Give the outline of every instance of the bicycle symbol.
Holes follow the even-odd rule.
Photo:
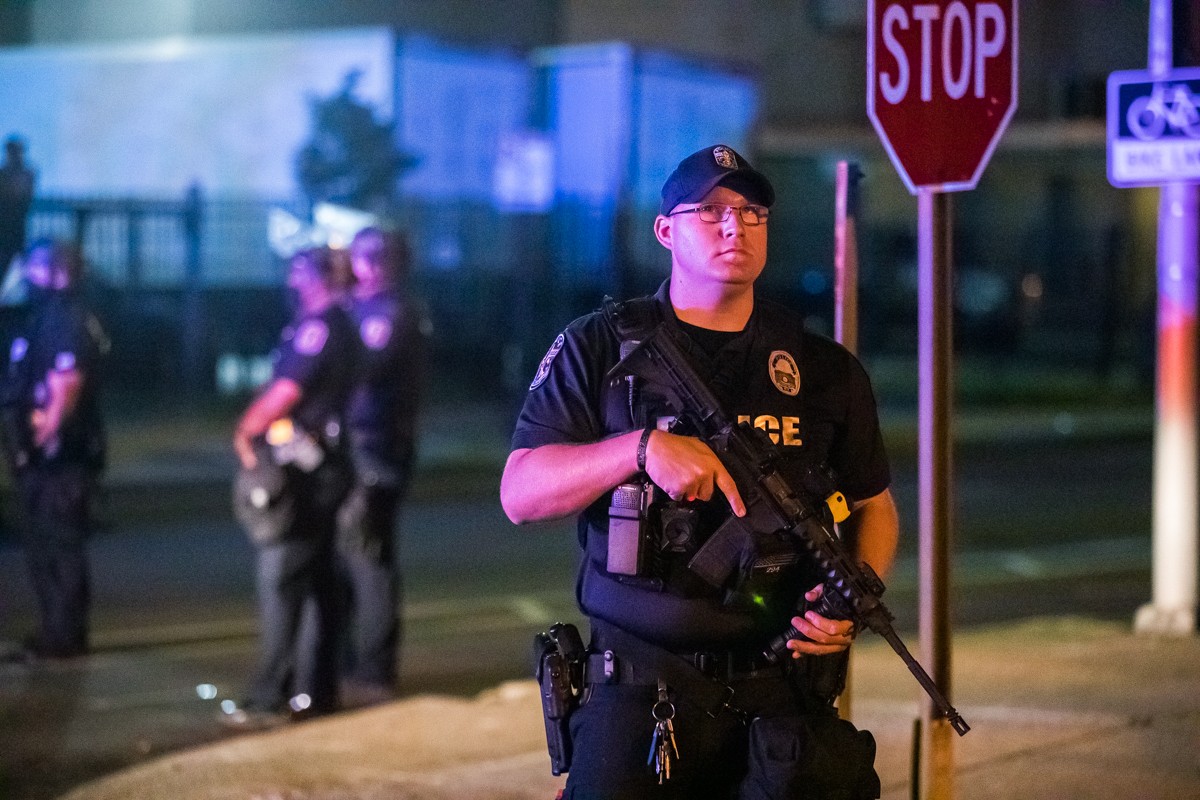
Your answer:
[[[1126,120],[1133,135],[1144,141],[1158,140],[1168,125],[1175,134],[1181,134],[1194,139],[1200,139],[1200,104],[1186,83],[1179,83],[1168,86],[1162,83],[1156,83],[1150,95],[1139,97],[1131,102],[1126,115]]]

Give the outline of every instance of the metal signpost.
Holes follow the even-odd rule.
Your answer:
[[[921,658],[936,683],[950,696],[949,560],[951,524],[952,317],[953,289],[951,257],[952,227],[948,192],[973,189],[1017,106],[1017,0],[938,0],[932,3],[909,0],[868,0],[867,81],[867,112],[904,183],[918,198],[918,263],[920,639]],[[913,796],[939,800],[954,797],[951,726],[937,715],[924,697],[915,742]]]
[[[1161,185],[1158,231],[1157,403],[1154,448],[1152,531],[1153,545],[1153,600],[1137,611],[1133,626],[1140,632],[1188,636],[1196,634],[1198,569],[1196,340],[1197,334],[1197,226],[1200,215],[1200,68],[1173,68],[1171,0],[1152,0],[1150,12],[1149,70],[1113,72],[1108,81],[1108,176],[1115,187]]]

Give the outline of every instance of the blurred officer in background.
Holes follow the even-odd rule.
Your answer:
[[[108,338],[79,296],[84,262],[74,246],[42,238],[31,245],[22,267],[27,286],[28,314],[11,345],[7,375],[1,392],[5,449],[21,503],[21,532],[40,615],[40,631],[26,643],[25,656],[32,658],[68,658],[85,654],[88,649],[89,576],[86,548],[90,525],[90,500],[105,458],[105,437],[99,404],[102,361],[108,350]]]
[[[282,332],[272,379],[239,420],[232,440],[242,468],[235,489],[235,509],[257,547],[257,580],[260,620],[260,660],[244,704],[223,706],[225,723],[241,726],[261,726],[331,712],[337,708],[336,637],[339,621],[334,559],[335,515],[351,483],[343,416],[359,351],[353,323],[340,301],[336,259],[327,247],[299,251],[291,260],[286,282],[298,299],[298,317]],[[313,631],[302,638],[298,635],[306,607],[312,609]]]
[[[25,246],[28,215],[33,201],[36,175],[25,161],[25,141],[15,134],[9,136],[5,143],[5,158],[0,167],[0,277],[4,274],[13,258],[21,253]]]
[[[348,251],[355,281],[350,305],[361,343],[361,357],[346,415],[356,483],[338,513],[338,553],[343,588],[351,603],[349,661],[342,687],[346,703],[361,706],[394,697],[397,677],[397,649],[401,635],[400,623],[401,577],[398,569],[395,534],[397,514],[410,482],[415,455],[416,421],[423,379],[423,359],[429,323],[419,302],[408,292],[409,254],[405,240],[395,233],[368,226],[355,236]]]

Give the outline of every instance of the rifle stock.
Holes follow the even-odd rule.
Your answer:
[[[711,536],[689,562],[689,568],[710,585],[722,588],[753,544],[753,534],[786,530],[800,537],[827,574],[824,593],[837,595],[836,607],[859,626],[879,633],[901,658],[937,708],[961,737],[970,728],[901,640],[892,624],[894,617],[880,599],[886,587],[869,565],[858,563],[822,520],[820,514],[777,468],[774,447],[765,433],[746,423],[735,424],[723,410],[716,396],[707,388],[667,329],[660,324],[620,360],[610,373],[610,377],[634,375],[659,388],[680,418],[685,420],[711,448],[734,479],[748,510],[745,518],[732,517]],[[794,628],[782,636],[799,638]]]

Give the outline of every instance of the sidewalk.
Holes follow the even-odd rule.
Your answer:
[[[954,703],[973,729],[954,745],[955,788],[960,800],[1100,799],[1107,800],[1193,800],[1200,795],[1200,639],[1165,639],[1133,636],[1125,626],[1060,617],[957,633],[954,644]],[[110,776],[70,792],[63,800],[128,800],[132,798],[298,800],[392,800],[461,798],[550,800],[564,781],[549,774],[536,684],[532,680],[508,682],[471,699],[421,696],[172,755]],[[858,645],[854,675],[855,724],[873,731],[880,747],[877,762],[887,800],[910,798],[911,733],[919,689],[897,656],[877,637],[867,637]],[[686,758],[686,731],[679,731],[682,758]]]

